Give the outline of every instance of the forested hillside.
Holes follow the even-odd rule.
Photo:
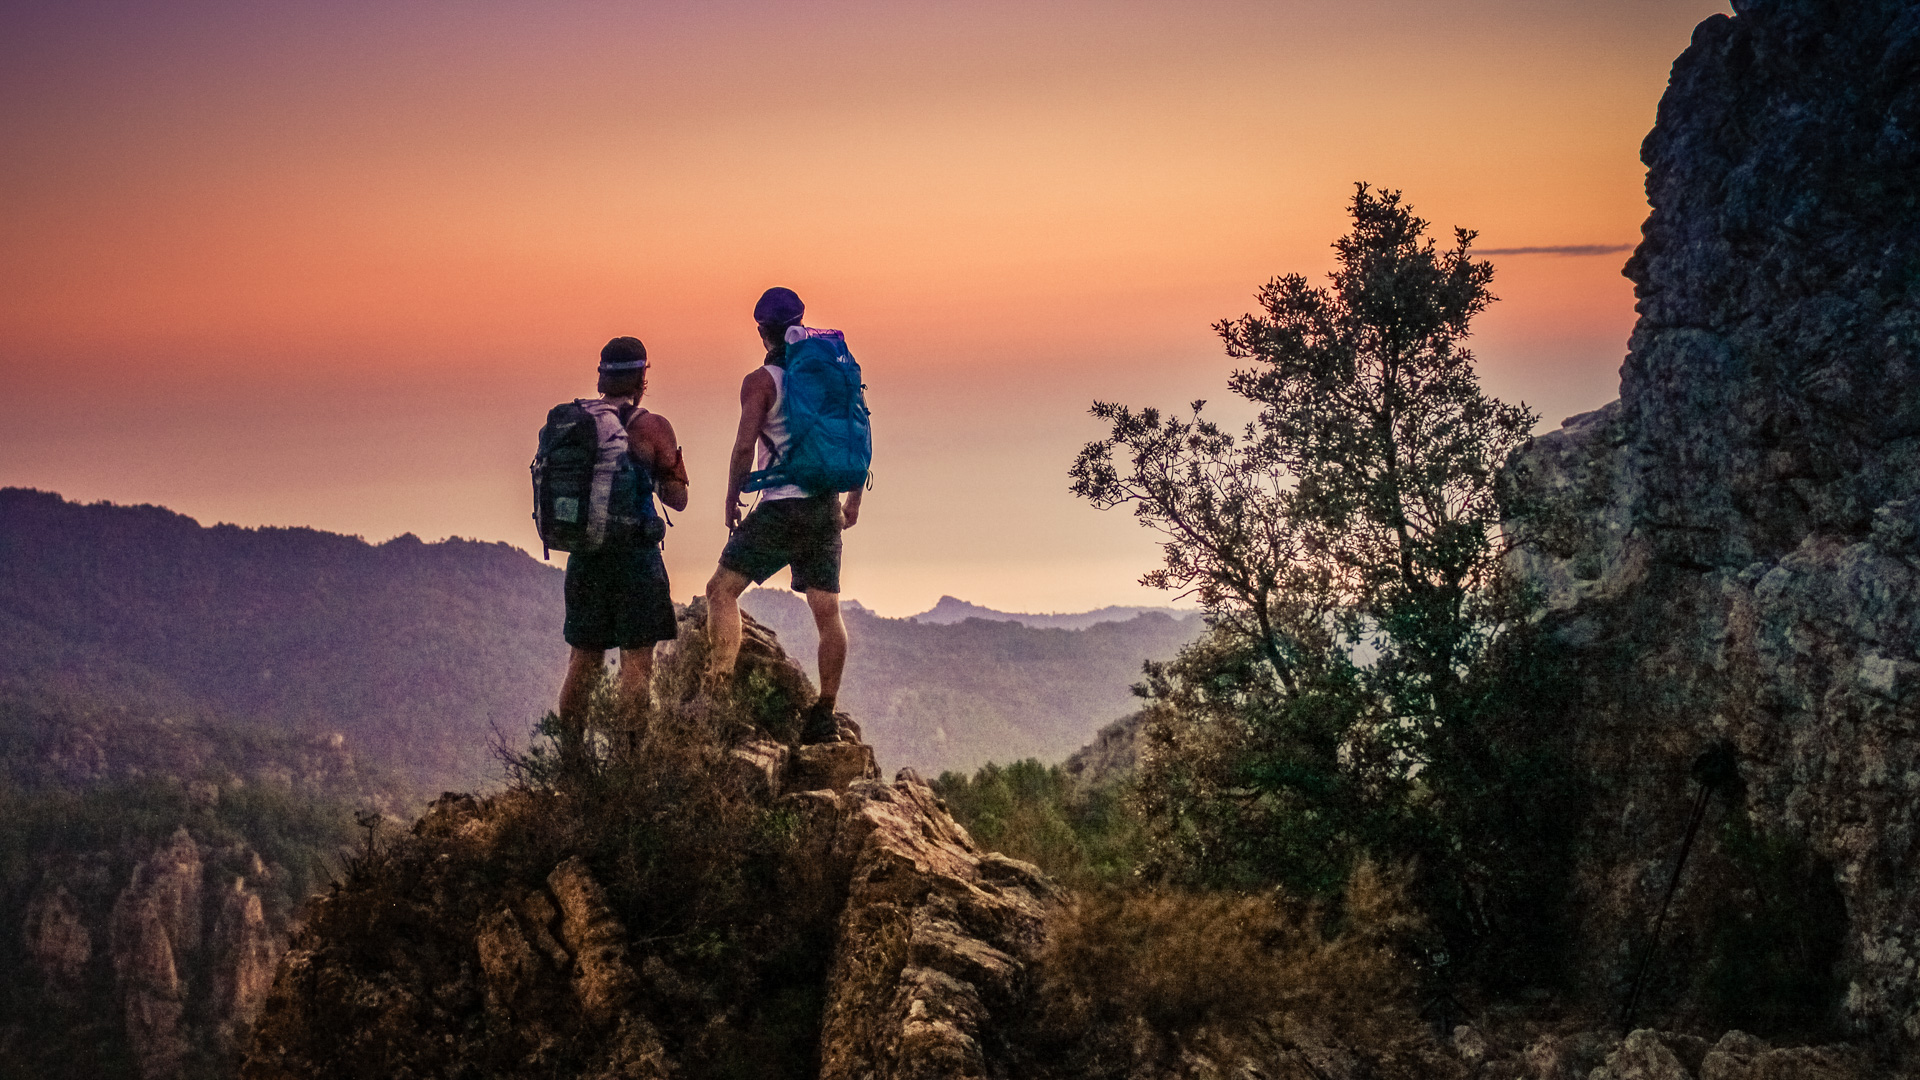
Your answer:
[[[159,714],[206,715],[303,738],[343,735],[348,751],[396,770],[424,792],[484,786],[496,777],[490,752],[496,731],[517,741],[553,702],[567,650],[560,638],[562,573],[510,546],[454,539],[430,545],[408,535],[379,544],[310,529],[207,526],[161,507],[71,504],[50,492],[0,489],[0,695],[51,695],[92,705],[136,705]],[[1199,618],[1150,613],[1070,631],[974,618],[948,624],[881,618],[850,603],[847,618],[853,649],[841,702],[863,724],[887,769],[910,765],[930,774],[1025,757],[1059,761],[1135,705],[1129,691],[1144,660],[1169,657],[1200,631]],[[816,636],[800,598],[782,589],[750,592],[745,604],[810,665]]]
[[[44,491],[0,490],[0,691],[83,696],[92,703],[143,704],[165,711],[201,711],[265,730],[314,736],[343,735],[348,749],[401,770],[423,788],[472,787],[490,778],[492,731],[520,739],[552,701],[566,653],[560,638],[561,573],[506,545],[453,540],[426,545],[410,534],[379,544],[309,529],[208,527],[159,506],[76,505]]]

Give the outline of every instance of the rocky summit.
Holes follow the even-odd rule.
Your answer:
[[[369,849],[333,894],[317,901],[283,961],[261,1014],[243,1076],[277,1078],[365,1075],[666,1077],[679,1075],[978,1076],[1001,1071],[1054,890],[1033,866],[981,850],[911,770],[883,782],[852,720],[841,716],[842,742],[794,747],[799,711],[811,691],[772,635],[749,619],[732,703],[662,707],[631,754],[610,743],[592,775],[539,777],[488,799],[447,794],[406,835]],[[694,608],[655,685],[671,695],[690,687],[702,657],[701,612]]]
[[[1652,211],[1628,269],[1641,313],[1622,372],[1621,400],[1536,439],[1517,456],[1509,476],[1535,512],[1518,565],[1543,588],[1581,689],[1569,713],[1593,784],[1578,902],[1587,939],[1581,982],[1594,999],[1697,1020],[1839,1031],[1909,1055],[1919,1045],[1920,851],[1914,830],[1920,799],[1920,275],[1920,6],[1906,0],[1734,0],[1735,15],[1706,19],[1679,60],[1643,151]]]

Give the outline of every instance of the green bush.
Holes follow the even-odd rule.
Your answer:
[[[1064,769],[1029,759],[1004,766],[989,763],[972,775],[945,772],[931,784],[953,815],[982,846],[1035,864],[1060,881],[1077,884],[1112,883],[1130,879],[1139,861],[1140,831],[1127,806],[1123,779],[1090,784],[1071,777]]]

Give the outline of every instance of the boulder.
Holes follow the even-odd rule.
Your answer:
[[[785,789],[795,791],[844,789],[855,780],[880,778],[872,748],[856,741],[801,746],[793,752],[785,781]]]
[[[837,800],[836,856],[853,867],[848,898],[839,920],[821,1048],[822,1078],[987,1076],[998,1032],[1013,1026],[1026,993],[1028,971],[1044,939],[1046,905],[1053,891],[1035,867],[978,850],[964,830],[938,807],[936,795],[910,770],[903,770],[892,785],[856,780]]]

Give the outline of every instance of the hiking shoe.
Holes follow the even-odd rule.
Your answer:
[[[835,715],[831,709],[822,709],[816,704],[805,712],[800,738],[801,745],[811,745],[837,743],[842,741]]]

